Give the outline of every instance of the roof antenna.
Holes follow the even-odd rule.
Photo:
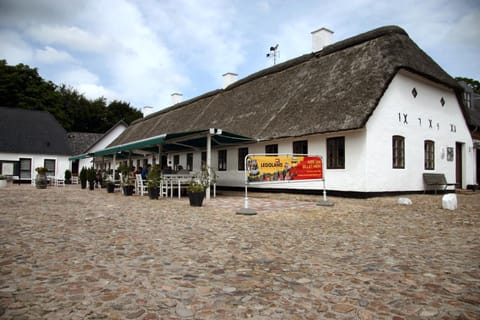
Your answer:
[[[268,58],[272,58],[273,56],[274,66],[276,63],[277,57],[279,57],[279,51],[277,51],[277,50],[279,46],[277,43],[274,47],[270,47],[270,53],[267,53],[266,56]]]

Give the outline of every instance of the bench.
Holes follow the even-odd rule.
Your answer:
[[[424,193],[425,193],[428,187],[433,187],[435,191],[435,194],[437,194],[437,190],[441,188],[441,190],[446,190],[448,186],[456,186],[456,183],[448,183],[444,174],[440,173],[423,173],[423,178],[425,186]]]

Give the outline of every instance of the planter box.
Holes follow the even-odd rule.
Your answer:
[[[190,192],[189,194],[190,206],[197,206],[201,207],[203,203],[203,200],[205,196],[205,192],[203,191],[201,192]]]
[[[1,181],[0,179],[0,188],[5,188],[7,185],[7,181],[6,179],[2,179]]]

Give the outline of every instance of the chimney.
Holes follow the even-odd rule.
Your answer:
[[[324,47],[333,43],[333,34],[334,32],[326,28],[321,28],[319,29],[311,32],[312,36],[312,52],[316,52],[322,50]]]
[[[143,109],[143,116],[144,118],[148,116],[148,115],[152,113],[153,109],[153,107],[149,106],[144,106]]]
[[[183,95],[180,93],[172,93],[171,95],[172,101],[172,105],[178,104],[179,103],[183,101]]]
[[[224,74],[223,75],[223,89],[227,88],[230,85],[237,81],[238,74],[229,72]]]

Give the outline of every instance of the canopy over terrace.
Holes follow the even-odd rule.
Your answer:
[[[119,145],[113,146],[97,151],[92,154],[93,157],[112,157],[114,164],[113,166],[114,170],[113,174],[115,174],[115,160],[129,158],[132,156],[145,156],[158,154],[160,159],[162,153],[187,151],[190,150],[206,150],[207,154],[207,167],[210,172],[211,165],[211,150],[212,146],[216,147],[221,146],[237,145],[254,141],[254,139],[228,132],[222,131],[221,129],[209,128],[209,129],[193,131],[164,134]],[[208,200],[210,193],[209,188],[206,193]]]
[[[208,149],[208,143],[211,147],[222,146],[226,146],[252,142],[253,139],[239,135],[212,128],[212,129],[164,134],[119,145],[109,147],[92,153],[91,156],[96,157],[111,157],[116,156],[117,159],[123,159],[133,155],[140,155],[144,156],[157,154],[159,153],[178,152],[190,150],[204,150]]]

